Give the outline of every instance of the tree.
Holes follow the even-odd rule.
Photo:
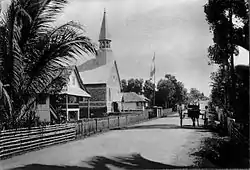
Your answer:
[[[143,84],[143,79],[134,79],[132,78],[127,81],[128,82],[127,87],[127,91],[130,92],[134,92],[138,94],[142,94]]]
[[[206,19],[210,27],[210,31],[212,31],[214,36],[213,39],[214,45],[210,46],[208,50],[208,56],[210,59],[210,63],[214,63],[226,66],[225,70],[228,72],[230,71],[230,76],[226,75],[229,80],[228,85],[230,88],[230,104],[232,107],[233,111],[236,111],[236,77],[234,67],[234,55],[238,55],[238,50],[237,46],[241,46],[247,50],[249,50],[249,8],[248,1],[244,0],[209,0],[207,4],[206,3],[204,7],[204,11],[206,15]],[[227,90],[224,92],[229,94]],[[230,57],[230,63],[228,60]]]
[[[199,90],[195,88],[191,88],[190,90],[189,97],[189,102],[192,102],[198,100],[202,100],[204,98],[204,94],[202,94]]]
[[[173,82],[167,79],[160,79],[157,85],[157,87],[159,95],[157,95],[158,101],[161,100],[159,101],[163,101],[168,104],[166,105],[169,106],[173,104],[173,99],[175,91],[175,87],[173,83],[171,83]]]
[[[170,74],[166,74],[165,77],[167,79],[172,82],[172,83],[174,86],[174,90],[173,99],[172,103],[185,103],[187,96],[187,91],[184,87],[184,84],[176,79],[176,77]]]
[[[143,89],[144,93],[143,93],[145,97],[148,97],[146,98],[150,99],[152,105],[153,105],[154,91],[155,86],[150,80],[146,80],[144,84]]]
[[[204,11],[206,15],[206,19],[210,27],[210,30],[213,32],[214,36],[213,40],[217,44],[223,49],[227,46],[230,40],[231,37],[232,39],[232,43],[236,45],[240,46],[246,49],[247,50],[249,50],[249,18],[248,14],[249,10],[248,3],[250,3],[246,0],[208,0],[204,7]],[[230,12],[232,13],[232,17],[237,21],[235,22],[231,23]]]
[[[84,36],[84,31],[80,25],[72,21],[56,27],[52,26],[53,22],[56,20],[56,16],[62,11],[67,2],[66,0],[13,0],[9,6],[0,23],[0,78],[10,98],[12,110],[4,113],[10,116],[9,122],[11,122],[10,127],[16,127],[18,122],[19,122],[27,115],[36,109],[36,101],[40,93],[47,93],[59,82],[66,82],[67,79],[63,73],[68,65],[68,61],[75,58],[75,54],[79,54],[81,50],[86,53],[96,53],[95,47],[88,37]]]
[[[124,79],[122,79],[121,82],[122,89],[120,90],[123,92],[127,92],[128,90],[128,86],[127,88],[128,85],[126,80]]]

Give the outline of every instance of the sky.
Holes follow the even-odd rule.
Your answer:
[[[210,82],[210,73],[216,69],[216,66],[208,66],[207,49],[212,43],[212,33],[209,32],[209,27],[205,19],[203,7],[207,0],[70,0],[69,3],[65,8],[62,14],[58,17],[57,24],[61,24],[71,20],[77,21],[83,25],[87,36],[91,38],[94,43],[98,43],[100,28],[103,16],[104,8],[106,9],[108,27],[108,31],[111,36],[112,42],[111,46],[118,65],[119,73],[121,79],[138,78],[149,79],[149,75],[152,57],[155,51],[156,60],[155,62],[156,68],[156,81],[164,77],[165,74],[172,74],[180,81],[184,83],[184,85],[187,89],[196,88],[208,96],[211,89],[209,86]],[[240,49],[240,56],[244,54],[244,57],[238,57],[234,60],[244,64],[249,57],[248,52]],[[86,56],[76,63],[80,64],[92,58]]]

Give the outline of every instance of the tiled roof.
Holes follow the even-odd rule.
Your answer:
[[[126,102],[145,102],[145,99],[144,99],[139,95],[134,92],[126,92],[124,93],[123,94],[123,101]]]
[[[99,67],[92,70],[88,70],[83,72],[80,72],[80,75],[85,85],[86,84],[92,84],[107,83],[108,79],[110,75],[111,69],[113,65],[113,62],[109,63],[105,65]]]

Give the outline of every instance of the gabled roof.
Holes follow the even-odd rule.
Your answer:
[[[125,102],[145,102],[145,99],[143,98],[139,95],[134,92],[125,92],[124,94],[123,92],[122,101]]]
[[[104,65],[92,70],[88,70],[83,72],[80,72],[80,77],[81,77],[85,84],[100,84],[107,83],[108,79],[110,75],[111,70],[113,65],[113,62],[109,63],[105,65]]]
[[[71,66],[69,67],[68,68],[68,72],[69,70],[70,74],[71,74],[73,70],[76,76],[77,80],[79,83],[80,88],[78,87],[74,87],[68,86],[60,92],[62,93],[60,94],[66,94],[78,96],[89,97],[91,97],[88,92],[85,86],[84,85],[82,80],[79,74],[78,70],[76,66]]]

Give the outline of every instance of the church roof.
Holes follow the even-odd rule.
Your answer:
[[[107,24],[106,16],[106,12],[104,9],[104,13],[102,22],[101,29],[99,37],[99,40],[110,40],[110,34],[108,33]]]
[[[107,64],[91,70],[83,71],[85,72],[80,72],[80,75],[83,80],[84,83],[87,84],[98,84],[107,83],[108,79],[110,75],[111,69],[113,65],[113,62]]]

